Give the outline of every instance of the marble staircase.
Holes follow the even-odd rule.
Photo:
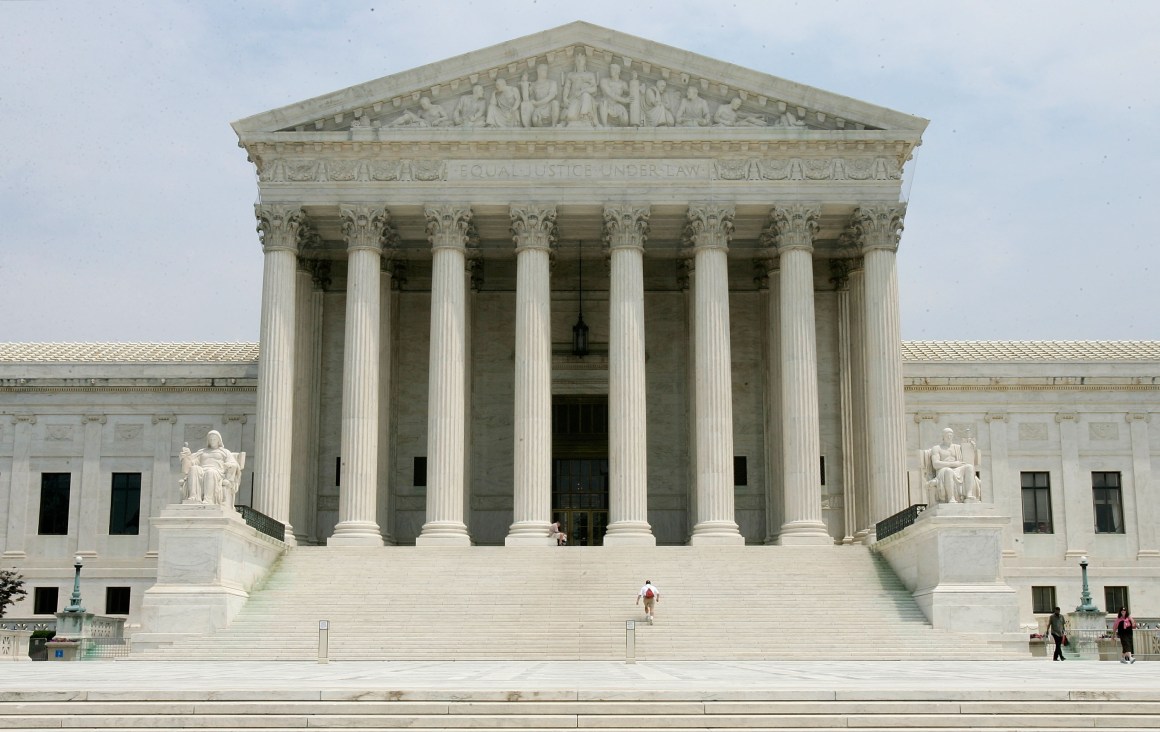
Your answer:
[[[651,579],[662,591],[655,624],[636,623],[635,654],[641,660],[756,659],[998,659],[1014,657],[977,640],[933,630],[891,569],[864,547],[562,547],[558,548],[300,547],[289,550],[231,625],[220,632],[131,655],[135,659],[234,660],[310,660],[317,657],[319,620],[328,620],[330,660],[624,660],[627,621],[643,619],[634,597],[644,579]]]
[[[764,694],[714,694],[706,700],[693,693],[622,692],[614,698],[577,698],[575,692],[504,696],[496,693],[406,694],[396,699],[385,693],[315,693],[313,699],[262,693],[235,694],[233,699],[193,698],[188,694],[138,692],[93,699],[54,699],[45,694],[8,693],[0,703],[0,722],[11,731],[65,727],[72,730],[211,729],[242,729],[272,732],[310,728],[373,730],[420,728],[428,730],[488,730],[532,729],[544,732],[587,728],[613,732],[683,729],[708,730],[805,730],[825,732],[855,728],[869,732],[900,730],[954,732],[969,730],[1059,732],[1097,728],[1111,732],[1160,728],[1160,696],[1156,693],[1071,695],[1054,693],[977,693],[972,700],[953,694],[906,699],[904,694],[867,694],[862,698],[825,698],[811,693],[797,701]]]

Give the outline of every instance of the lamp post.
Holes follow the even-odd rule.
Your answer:
[[[1088,566],[1088,560],[1086,556],[1082,556],[1079,563],[1082,574],[1082,582],[1081,605],[1076,608],[1077,612],[1099,613],[1098,608],[1093,604],[1088,582],[1087,570]]]
[[[75,570],[74,585],[70,601],[70,605],[65,608],[63,612],[72,613],[86,613],[85,609],[81,604],[81,598],[79,581],[81,570],[83,566],[83,558],[79,555],[74,556],[74,566]]]

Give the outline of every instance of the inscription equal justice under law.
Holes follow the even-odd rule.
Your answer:
[[[532,179],[555,180],[580,179],[675,179],[708,180],[713,172],[710,161],[683,160],[643,161],[591,161],[557,160],[553,161],[502,162],[488,161],[461,161],[449,165],[448,178],[454,180],[523,180]]]

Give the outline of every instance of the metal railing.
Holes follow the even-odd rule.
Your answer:
[[[285,541],[285,524],[265,515],[254,509],[244,505],[237,505],[237,509],[246,523],[257,531],[280,541]]]
[[[880,540],[897,533],[915,523],[919,514],[926,510],[928,504],[915,504],[881,521],[876,523],[876,540]]]

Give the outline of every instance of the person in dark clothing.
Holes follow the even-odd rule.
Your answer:
[[[1062,651],[1062,646],[1066,633],[1065,618],[1060,614],[1060,609],[1057,605],[1054,609],[1052,614],[1049,619],[1049,631],[1055,643],[1055,648],[1053,660],[1065,661]]]

